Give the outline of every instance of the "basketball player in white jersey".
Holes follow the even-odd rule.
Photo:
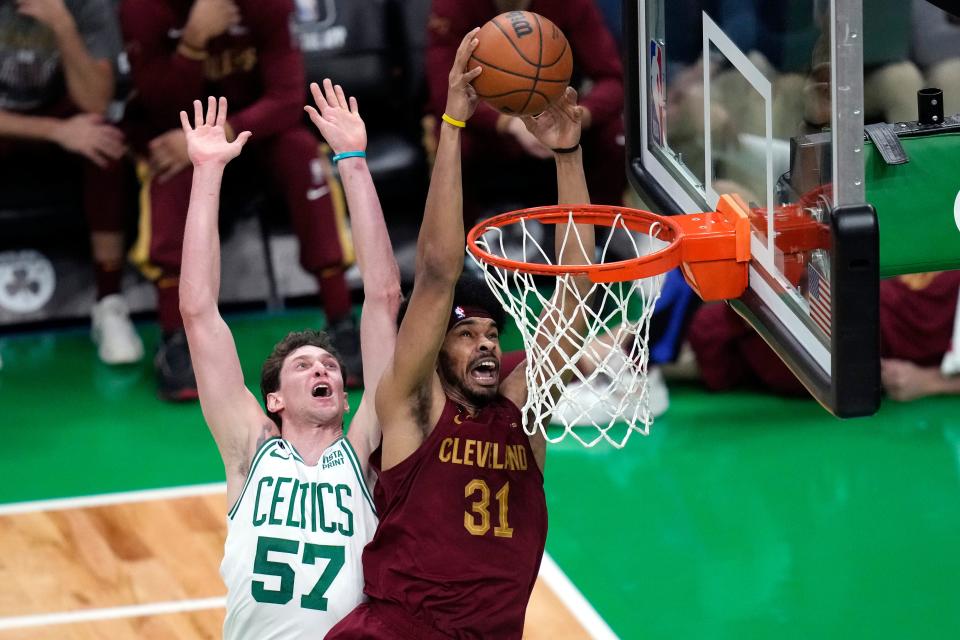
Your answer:
[[[369,455],[381,438],[371,399],[382,371],[393,351],[400,294],[399,276],[377,195],[362,153],[366,145],[365,129],[353,97],[348,102],[341,88],[325,80],[323,93],[316,84],[310,86],[319,110],[306,109],[330,146],[340,156],[339,169],[351,213],[358,261],[364,281],[361,339],[365,393],[345,438],[342,425],[348,408],[344,367],[323,332],[309,331],[291,333],[276,346],[262,368],[261,389],[267,412],[245,385],[234,340],[217,307],[220,274],[218,224],[219,192],[225,165],[239,154],[251,133],[241,132],[232,143],[227,141],[227,100],[209,98],[205,118],[200,100],[194,103],[194,127],[184,112],[180,114],[195,172],[185,229],[179,303],[196,372],[201,408],[225,464],[229,510],[227,539],[221,573],[228,590],[224,636],[227,640],[321,638],[336,622],[363,601],[362,551],[378,523],[369,491]]]

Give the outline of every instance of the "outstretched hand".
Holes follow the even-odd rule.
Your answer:
[[[316,83],[311,83],[310,90],[317,108],[309,105],[304,107],[311,120],[318,129],[335,154],[352,151],[366,151],[367,137],[364,122],[359,114],[357,102],[353,96],[347,99],[341,86],[333,84],[328,77],[323,82],[323,92]]]
[[[473,28],[463,39],[458,48],[454,62],[448,76],[448,92],[445,113],[456,120],[466,121],[472,116],[476,108],[478,100],[478,95],[471,82],[482,73],[482,67],[478,66],[469,71],[465,69],[471,57],[479,42],[476,36],[480,28]]]
[[[545,111],[536,117],[526,116],[521,119],[529,132],[534,136],[546,147],[552,149],[563,149],[575,147],[579,144],[580,140],[583,112],[583,108],[577,105],[577,92],[569,86],[561,97],[549,105]]]
[[[208,100],[206,117],[204,118],[201,100],[194,100],[194,124],[192,128],[185,110],[180,112],[181,123],[187,139],[187,147],[189,158],[195,167],[206,164],[218,164],[225,165],[231,160],[239,155],[243,146],[252,134],[248,131],[241,132],[233,142],[227,142],[224,126],[227,118],[227,100],[223,97],[219,98],[219,104],[212,95]]]

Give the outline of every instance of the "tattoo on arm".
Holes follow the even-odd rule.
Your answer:
[[[241,464],[238,470],[241,476],[246,476],[249,472],[251,463],[253,458],[267,440],[276,437],[280,437],[280,432],[277,426],[271,421],[267,421],[262,426],[262,430],[255,443],[254,448],[241,458]]]

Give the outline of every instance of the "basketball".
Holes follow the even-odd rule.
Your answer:
[[[484,72],[472,82],[478,95],[497,110],[509,115],[536,115],[544,111],[549,104],[561,96],[569,83],[572,71],[572,53],[566,37],[554,23],[538,14],[525,11],[512,11],[500,15],[487,22],[477,34],[479,42],[468,64],[468,70],[482,65]]]

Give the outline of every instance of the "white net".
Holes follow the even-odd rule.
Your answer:
[[[471,253],[495,296],[514,319],[521,334],[526,352],[527,401],[523,409],[525,431],[532,436],[538,428],[549,442],[558,442],[569,435],[589,448],[604,440],[621,449],[634,431],[647,435],[653,418],[647,380],[649,325],[662,285],[663,275],[632,281],[592,284],[585,296],[574,274],[544,277],[491,264]],[[604,239],[597,226],[598,245],[594,251],[585,251],[570,212],[567,225],[558,225],[555,232],[563,234],[559,256],[568,242],[579,242],[583,255],[595,254],[595,265],[648,255],[669,245],[658,237],[663,230],[656,222],[646,234],[631,231],[618,213],[613,219]],[[476,240],[477,247],[493,256],[527,263],[554,264],[553,251],[546,251],[540,242],[553,239],[547,228],[553,226],[525,218],[507,226],[489,228]],[[576,300],[575,308],[565,310],[560,307],[567,293]]]

